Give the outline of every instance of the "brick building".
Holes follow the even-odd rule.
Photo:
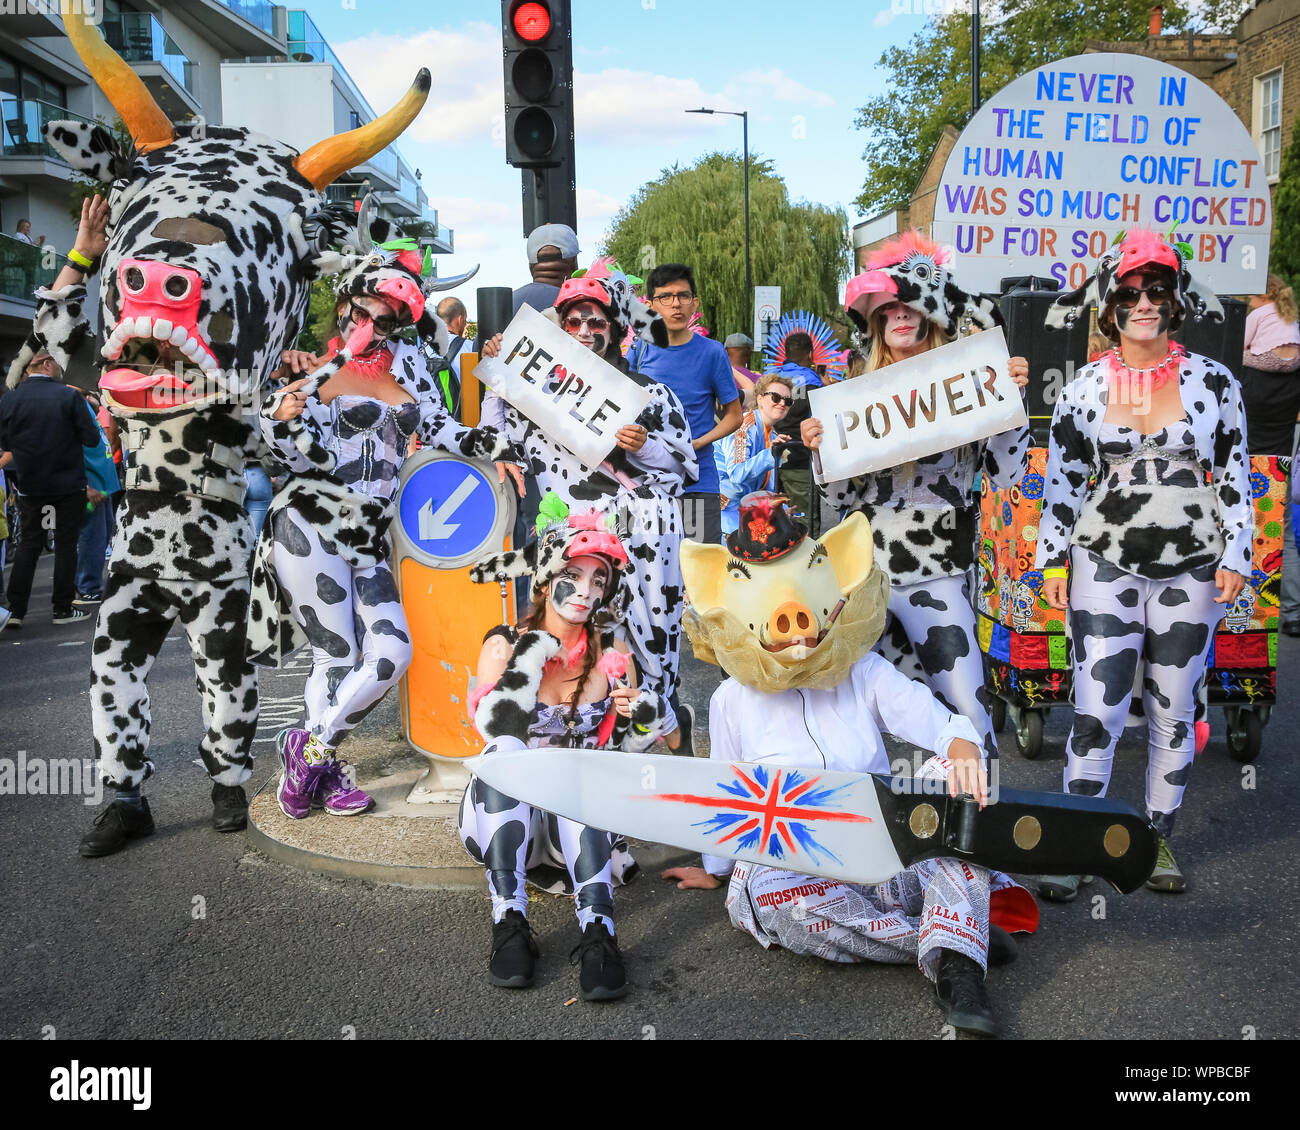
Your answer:
[[[1206,83],[1228,103],[1250,131],[1261,154],[1274,197],[1281,156],[1289,144],[1300,107],[1300,0],[1253,0],[1230,35],[1163,34],[1161,6],[1153,7],[1148,37],[1137,41],[1089,41],[1084,52],[1117,52],[1146,56],[1179,68]],[[927,231],[933,217],[935,198],[945,162],[960,134],[953,126],[946,126],[906,208],[879,214],[853,226],[855,271],[861,271],[867,255],[897,233],[911,226]]]

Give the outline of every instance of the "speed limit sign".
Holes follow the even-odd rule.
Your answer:
[[[781,312],[781,286],[757,286],[754,288],[755,310],[754,342],[756,350],[762,350],[765,345],[766,330],[779,320]]]

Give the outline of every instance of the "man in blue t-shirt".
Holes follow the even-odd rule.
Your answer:
[[[695,451],[701,453],[698,480],[683,497],[683,517],[686,536],[705,543],[721,542],[721,506],[719,478],[711,455],[713,442],[735,432],[742,422],[742,408],[727,352],[720,343],[694,333],[689,324],[698,307],[692,268],[681,264],[666,264],[654,268],[647,281],[646,295],[653,309],[663,317],[669,334],[667,348],[637,342],[627,357],[631,368],[654,378],[674,392],[685,409]]]

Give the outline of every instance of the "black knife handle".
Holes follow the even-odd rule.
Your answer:
[[[945,780],[875,776],[877,795],[887,828],[900,859],[908,866],[923,859],[947,856],[966,859],[985,867],[1022,874],[1091,874],[1104,879],[1125,894],[1139,888],[1150,875],[1157,855],[1157,834],[1145,815],[1126,803],[1108,799],[1000,788],[996,801],[981,810],[973,797],[949,797]]]

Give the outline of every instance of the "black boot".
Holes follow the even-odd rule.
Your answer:
[[[988,967],[999,967],[1013,962],[1018,954],[1017,944],[1010,933],[995,924],[989,923]]]
[[[581,996],[588,1001],[605,1001],[619,999],[627,992],[626,974],[622,956],[615,938],[599,919],[590,923],[584,928],[581,942],[570,954],[570,964],[581,962],[580,977]]]
[[[999,1028],[985,992],[983,971],[975,961],[956,951],[944,948],[941,952],[936,972],[935,990],[938,1001],[945,1012],[947,1023],[960,1030],[991,1037],[999,1035]]]
[[[112,854],[122,849],[130,838],[151,835],[155,828],[147,799],[141,798],[141,807],[137,809],[118,800],[114,801],[95,818],[92,828],[79,843],[79,854],[84,857],[97,857]]]
[[[234,832],[244,830],[247,825],[248,802],[242,786],[230,786],[214,783],[211,794],[213,806],[212,825],[217,832]]]
[[[493,985],[509,988],[526,988],[532,985],[539,950],[526,917],[517,910],[511,909],[504,913],[502,920],[493,926],[491,954],[489,964],[489,979]]]

